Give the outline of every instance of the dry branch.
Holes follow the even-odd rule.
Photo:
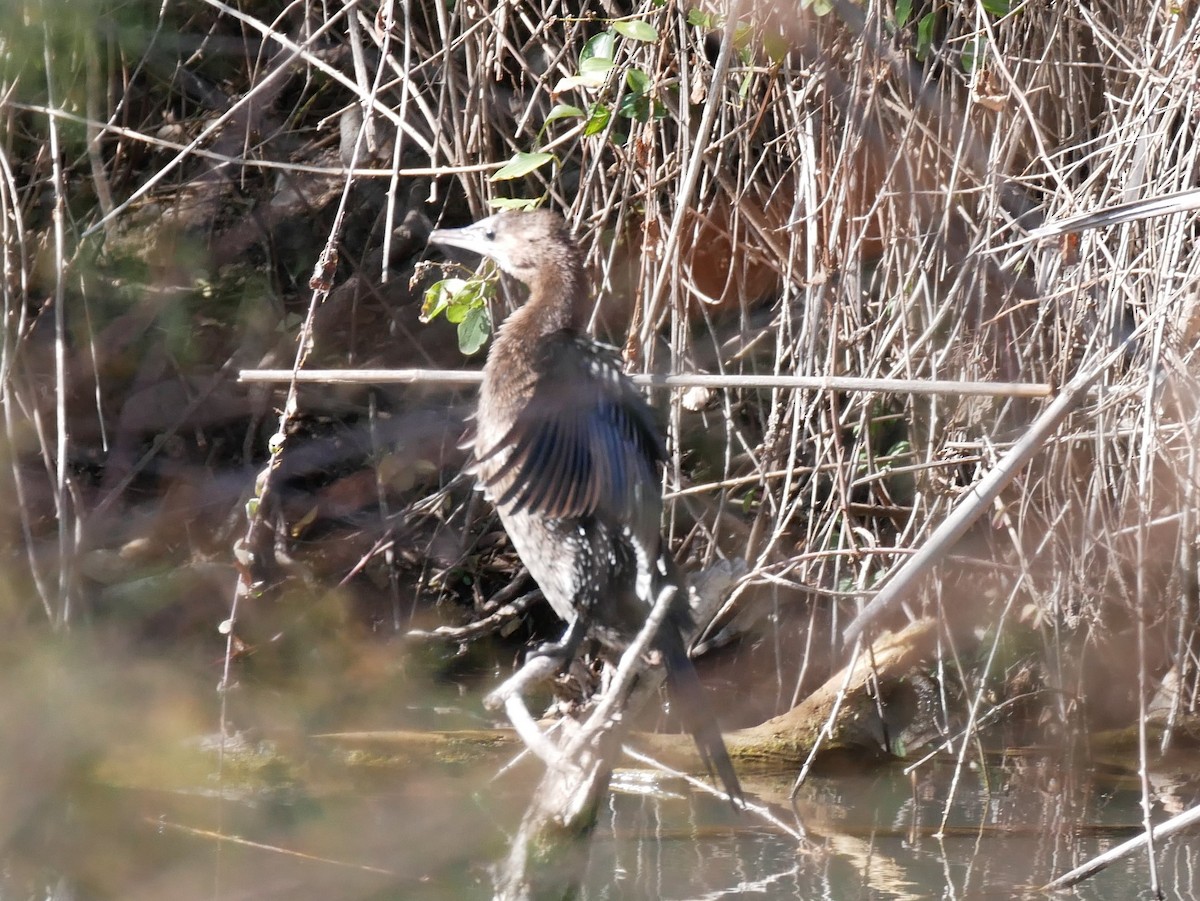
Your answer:
[[[757,375],[719,375],[700,373],[655,374],[634,373],[630,377],[636,385],[654,388],[775,389],[873,392],[918,395],[945,395],[969,397],[1000,397],[1033,398],[1050,396],[1054,391],[1052,385],[1039,383],[972,382],[968,381],[821,376]],[[472,370],[390,370],[241,370],[238,380],[249,383],[286,383],[291,382],[340,384],[426,384],[452,386],[479,385],[483,373]]]

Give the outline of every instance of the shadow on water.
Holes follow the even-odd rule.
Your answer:
[[[113,899],[160,898],[418,899],[487,898],[491,893],[490,863],[502,856],[536,772],[528,762],[495,779],[499,763],[426,762],[342,747],[303,729],[304,712],[293,713],[297,728],[268,736],[235,735],[220,758],[212,730],[216,700],[209,668],[123,655],[114,648],[59,646],[29,651],[6,665],[0,746],[0,898]],[[1138,832],[1140,788],[1128,769],[1072,766],[1050,754],[1011,754],[965,769],[953,787],[954,766],[935,762],[908,777],[900,767],[810,779],[791,806],[786,780],[751,780],[749,789],[807,837],[803,845],[755,817],[672,781],[619,772],[603,815],[582,891],[583,898],[717,898],[737,894],[768,898],[918,898],[1043,897],[1035,887]],[[1149,897],[1146,857],[1137,856],[1097,875],[1067,896],[1088,899]],[[1167,897],[1197,898],[1197,848],[1185,836],[1159,845],[1158,862]],[[427,685],[408,698],[388,698],[372,716],[378,722],[389,704],[398,726],[434,722],[433,708],[447,700]],[[1156,821],[1195,803],[1195,780],[1160,775],[1155,789],[1164,802]],[[275,694],[272,704],[302,708],[304,700]],[[1194,760],[1178,764],[1177,773],[1195,769]]]

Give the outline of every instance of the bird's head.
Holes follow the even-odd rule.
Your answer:
[[[532,285],[546,267],[565,267],[578,268],[578,251],[564,220],[558,213],[547,210],[531,211],[504,211],[464,227],[455,229],[437,229],[430,234],[430,243],[467,250],[492,258],[502,271],[525,284]]]

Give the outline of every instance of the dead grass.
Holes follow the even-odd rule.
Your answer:
[[[234,385],[236,368],[290,363],[303,318],[320,353],[361,365],[446,365],[445,335],[417,328],[408,278],[420,241],[395,258],[393,229],[410,210],[454,220],[483,215],[494,196],[539,197],[564,212],[585,244],[605,301],[599,316],[637,371],[1066,383],[1133,333],[1130,349],[940,571],[905,600],[959,625],[1016,626],[1039,641],[1046,685],[1097,692],[1073,656],[1101,653],[1130,660],[1110,689],[1136,713],[1166,669],[1185,673],[1171,715],[1194,711],[1197,269],[1194,211],[1089,231],[1063,243],[1021,240],[1035,226],[1108,205],[1196,185],[1197,17],[1137,2],[1026,4],[998,17],[977,4],[936,4],[934,42],[920,61],[914,24],[895,30],[891,4],[837,5],[832,15],[745,2],[731,29],[691,26],[684,6],[597,7],[581,19],[559,4],[297,6],[268,21],[211,0],[125,12],[122,31],[44,19],[47,5],[21,4],[18,34],[46,52],[19,54],[7,44],[0,90],[0,239],[6,324],[0,378],[5,414],[5,541],[12,573],[4,617],[65,625],[96,604],[96,551],[121,551],[162,524],[129,494],[138,485],[161,494],[184,478],[232,478],[238,486],[204,508],[205,540],[172,525],[158,550],[167,557],[232,554],[244,525],[236,519],[272,432],[292,436],[269,395]],[[697,565],[719,555],[745,556],[752,566],[725,619],[749,630],[748,646],[765,649],[781,704],[824,678],[838,631],[1035,419],[1041,400],[730,388],[697,413],[670,394],[669,423],[675,458],[666,480],[672,537]],[[578,71],[582,44],[621,15],[654,25],[659,41],[617,40],[614,71],[600,88],[552,89]],[[633,67],[646,73],[662,117],[621,118],[589,136],[578,117],[543,124],[554,103],[621,105]],[[419,482],[381,499],[381,523],[400,513],[467,536],[473,507],[433,513],[426,500],[440,486]],[[349,127],[355,183],[335,148],[337,114],[352,103],[372,111],[374,150]],[[322,320],[306,281],[327,243],[327,285],[362,284]],[[169,413],[135,426],[129,399],[152,383],[180,388]],[[516,152],[549,150],[558,160],[516,183],[487,179]],[[328,398],[302,391],[287,417],[327,413]],[[811,628],[802,644],[771,632],[778,612]],[[413,563],[420,580],[462,561],[451,552],[449,564]],[[190,476],[163,477],[168,460],[189,464]],[[1005,675],[976,670],[963,682],[980,686]],[[255,580],[242,561],[240,594]]]

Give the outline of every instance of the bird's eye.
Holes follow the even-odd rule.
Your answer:
[[[495,239],[496,233],[494,228],[488,227],[485,232],[485,236],[487,240],[491,241]]]

